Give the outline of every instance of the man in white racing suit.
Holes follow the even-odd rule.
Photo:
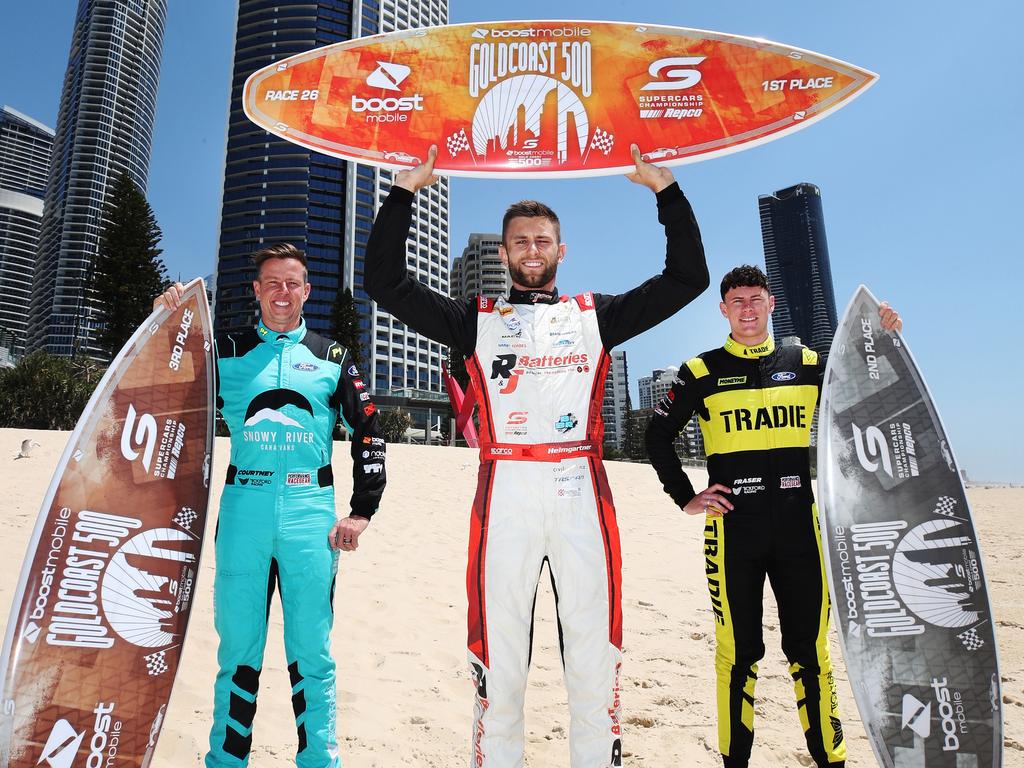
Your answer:
[[[533,607],[540,571],[547,561],[556,597],[562,653],[571,716],[570,749],[572,768],[603,768],[622,765],[619,695],[622,637],[619,537],[612,500],[601,459],[603,432],[601,410],[610,349],[673,315],[708,286],[708,274],[698,228],[687,201],[668,170],[645,163],[634,146],[635,170],[627,177],[655,192],[668,243],[663,272],[624,294],[559,296],[554,277],[566,251],[553,210],[533,200],[514,204],[505,215],[500,253],[512,277],[513,289],[506,298],[457,301],[430,290],[406,271],[406,245],[414,193],[433,181],[434,148],[426,163],[397,175],[391,193],[378,212],[366,255],[366,291],[386,310],[412,328],[463,353],[479,405],[481,463],[471,522],[467,584],[469,603],[469,660],[477,691],[471,764],[480,768],[517,768],[523,765],[524,743],[523,705],[531,650]]]

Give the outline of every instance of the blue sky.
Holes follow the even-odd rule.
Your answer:
[[[827,54],[878,72],[881,80],[851,105],[801,132],[758,148],[674,170],[700,221],[714,283],[737,262],[763,262],[756,196],[807,180],[821,187],[839,312],[860,281],[898,307],[906,319],[905,336],[929,384],[961,464],[975,479],[1024,482],[1024,460],[1014,447],[1024,432],[1024,366],[1015,331],[1023,328],[1024,287],[1018,277],[1024,214],[1015,192],[1024,173],[1021,150],[1024,54],[1016,33],[1024,19],[1018,4],[993,0],[970,3],[932,2],[822,4],[813,1],[704,3],[601,0],[551,2],[524,0],[509,5],[450,0],[451,23],[511,18],[601,19],[670,24],[762,37]],[[236,3],[225,0],[170,2],[148,194],[164,234],[164,257],[172,274],[187,278],[214,272]],[[596,179],[513,181],[455,179],[452,188],[452,244],[459,252],[470,231],[494,230],[508,202],[528,196],[544,200],[558,212],[569,251],[558,282],[562,292],[626,290],[660,269],[663,242],[650,193],[618,177]],[[72,0],[5,3],[0,34],[0,102],[54,126],[76,2]],[[664,324],[625,345],[635,398],[635,379],[721,343],[727,330],[714,288]]]

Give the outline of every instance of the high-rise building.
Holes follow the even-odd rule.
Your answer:
[[[288,0],[239,0],[218,261],[215,326],[219,330],[252,327],[259,311],[250,288],[254,273],[249,256],[259,249],[277,242],[291,242],[307,253],[312,291],[303,313],[311,330],[329,331],[331,309],[339,289],[350,288],[359,313],[365,376],[376,394],[397,390],[441,391],[441,345],[413,332],[379,308],[368,298],[363,285],[365,250],[376,209],[389,192],[393,173],[311,152],[259,129],[245,117],[240,100],[244,83],[251,73],[273,62],[310,49],[358,37],[407,28],[447,23],[447,0],[321,0],[313,4]],[[441,293],[449,294],[448,255],[448,181],[444,179],[417,194],[407,261],[418,279]]]
[[[639,410],[644,410],[651,409],[657,401],[653,396],[653,386],[655,381],[659,380],[664,372],[662,369],[655,369],[650,376],[642,377],[638,380]]]
[[[501,244],[501,234],[471,233],[461,256],[455,258],[451,268],[451,296],[457,298],[470,299],[480,295],[494,298],[508,294],[511,287],[511,278],[500,257],[498,249]]]
[[[54,133],[52,129],[8,106],[0,107],[0,347],[16,354],[24,351],[31,290],[43,208],[43,199],[49,171]]]
[[[759,208],[766,268],[770,288],[777,301],[771,322],[777,343],[786,343],[796,337],[805,345],[824,355],[828,353],[837,324],[836,309],[819,187],[812,184],[802,183],[767,195],[759,195]]]
[[[130,2],[79,0],[58,114],[51,168],[46,191],[28,325],[28,347],[66,356],[77,351],[95,356],[105,355],[96,345],[98,300],[87,287],[103,227],[102,213],[108,192],[120,174],[126,174],[143,191],[147,190],[149,165],[167,7],[167,0],[134,0]]]
[[[625,450],[627,423],[631,404],[629,394],[627,361],[625,350],[613,350],[610,354],[610,362],[605,382],[605,393],[602,408],[602,417],[604,424],[604,443],[620,451]]]
[[[639,398],[642,407],[638,410],[644,418],[649,418],[648,409],[656,409],[665,397],[678,377],[679,369],[675,366],[668,366],[664,369],[655,369],[650,377],[644,377],[639,380]],[[677,453],[684,458],[699,460],[704,459],[704,441],[699,425],[698,415],[695,413],[683,428],[674,443]]]
[[[664,369],[656,370],[652,372],[651,394],[652,407],[665,397],[678,376],[679,368],[676,366],[668,366]]]

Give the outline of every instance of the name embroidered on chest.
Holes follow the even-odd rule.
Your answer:
[[[766,429],[797,428],[803,429],[807,427],[807,406],[791,404],[789,405],[778,405],[754,409],[738,408],[720,411],[719,415],[724,420],[725,433]]]

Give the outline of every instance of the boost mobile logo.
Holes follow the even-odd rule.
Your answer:
[[[85,734],[76,732],[66,719],[56,721],[48,737],[37,765],[45,761],[52,768],[70,768]]]
[[[880,463],[874,459],[880,459],[883,470],[891,477],[893,476],[891,461],[884,434],[876,427],[870,426],[863,433],[856,424],[852,424],[855,447],[858,459],[863,468],[870,472],[876,472]]]
[[[651,76],[659,79],[642,86],[641,90],[654,90],[658,91],[671,90],[682,90],[692,87],[701,81],[701,74],[699,70],[685,67],[695,67],[705,60],[705,56],[692,56],[690,57],[675,57],[660,59],[650,64],[648,72]]]
[[[133,405],[129,404],[122,432],[120,444],[122,455],[130,461],[136,460],[140,455],[136,448],[143,447],[142,464],[145,470],[149,472],[158,431],[155,418],[147,413],[141,415],[136,426],[136,412]],[[134,438],[132,433],[134,427]]]
[[[909,728],[922,739],[926,739],[930,735],[931,725],[930,717],[931,709],[931,704],[924,704],[911,694],[905,694],[902,703],[902,728]]]
[[[408,76],[411,72],[411,68],[405,65],[389,62],[377,61],[378,68],[366,78],[366,83],[371,86],[394,91],[400,90],[399,86]]]

